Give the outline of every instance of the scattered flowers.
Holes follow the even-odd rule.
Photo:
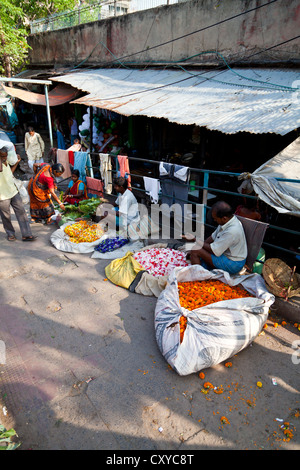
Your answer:
[[[214,388],[212,384],[209,382],[205,382],[203,386],[204,386],[205,389],[213,389]]]
[[[262,382],[258,381],[256,384],[258,388],[262,388]]]
[[[223,416],[220,418],[220,422],[223,424],[230,424],[230,423],[227,417]]]
[[[202,379],[204,379],[205,378],[205,374],[202,372],[199,373],[199,378]]]
[[[232,362],[226,362],[225,365],[225,367],[230,368],[232,367]]]
[[[224,388],[223,390],[222,386],[218,387],[214,387],[214,393],[218,394],[222,394],[224,392]]]
[[[181,316],[179,321],[180,329],[180,343],[182,342],[185,330],[186,329],[187,319],[185,316]]]

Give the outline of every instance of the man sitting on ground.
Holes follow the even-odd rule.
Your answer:
[[[197,243],[192,251],[190,259],[192,264],[200,264],[206,268],[211,269],[215,268],[224,270],[232,274],[236,274],[242,269],[245,264],[247,255],[247,245],[244,231],[241,223],[234,214],[230,205],[223,201],[219,201],[212,206],[212,217],[219,225],[209,238],[204,241],[202,248],[197,249]]]

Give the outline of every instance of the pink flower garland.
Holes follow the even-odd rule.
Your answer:
[[[174,268],[180,266],[188,266],[186,259],[186,254],[182,252],[168,248],[152,248],[136,253],[133,256],[140,264],[142,267],[155,277],[169,275]]]

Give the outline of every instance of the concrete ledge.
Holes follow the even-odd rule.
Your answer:
[[[275,302],[272,307],[272,310],[276,311],[277,314],[288,320],[293,322],[300,323],[300,296],[295,296],[286,301],[284,299],[277,297],[275,297]]]

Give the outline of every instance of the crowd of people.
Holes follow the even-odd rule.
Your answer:
[[[71,180],[61,200],[57,195],[56,179],[64,173],[65,169],[61,163],[50,164],[45,162],[45,144],[40,134],[32,127],[28,127],[25,137],[25,150],[28,160],[28,165],[33,173],[27,187],[30,203],[30,210],[31,222],[49,224],[55,223],[51,217],[55,214],[54,201],[58,204],[62,211],[66,204],[78,205],[81,200],[88,199],[86,184],[81,180],[79,171],[73,168],[71,172]],[[245,264],[247,256],[247,245],[243,227],[229,204],[219,200],[212,208],[211,213],[213,219],[218,225],[217,229],[203,242],[196,242],[190,253],[191,264],[200,264],[209,269],[220,268],[232,274],[238,273]],[[4,229],[9,241],[16,240],[15,230],[11,221],[10,208],[14,210],[20,229],[23,241],[33,241],[37,238],[32,235],[29,221],[23,204],[14,180],[14,172],[21,159],[18,154],[18,162],[11,167],[7,161],[7,148],[0,148],[0,213]],[[105,204],[101,206],[101,220],[105,219],[108,224],[113,220],[113,225],[119,230],[125,224],[139,221],[138,204],[133,192],[129,189],[127,180],[123,177],[114,179],[114,188],[118,196],[114,204],[107,209]],[[78,151],[82,150],[78,135],[78,127],[74,115],[68,119],[68,126],[71,149]],[[57,149],[66,150],[65,138],[60,120],[57,116],[53,122],[57,138]],[[259,215],[253,207],[238,206],[236,213],[259,221]]]
[[[195,245],[190,253],[191,264],[200,264],[208,269],[218,268],[233,274],[238,273],[245,264],[247,256],[247,244],[242,224],[237,218],[228,203],[219,200],[212,208],[212,216],[218,226],[211,236],[199,245],[199,240]],[[64,203],[75,204],[88,197],[85,184],[79,178],[79,170],[73,170],[71,181],[61,201],[56,192],[57,188],[55,179],[61,176],[65,170],[61,163],[50,164],[43,162],[42,158],[36,158],[32,166],[34,174],[28,182],[28,191],[30,202],[30,213],[32,222],[50,224],[54,223],[52,217],[55,213],[53,201],[57,202],[61,209],[65,209]],[[23,241],[33,241],[37,238],[32,235],[29,221],[22,200],[15,184],[13,174],[20,160],[19,154],[17,163],[11,167],[7,161],[8,150],[4,147],[0,149],[0,213],[4,229],[9,241],[16,241],[15,230],[11,221],[10,208],[14,210],[20,229]],[[109,224],[109,219],[113,217],[116,228],[121,228],[124,224],[124,219],[126,224],[137,222],[139,218],[137,201],[131,190],[128,189],[128,183],[125,177],[119,177],[114,180],[114,187],[118,195],[113,210],[106,210],[103,204],[101,220],[105,219]]]

